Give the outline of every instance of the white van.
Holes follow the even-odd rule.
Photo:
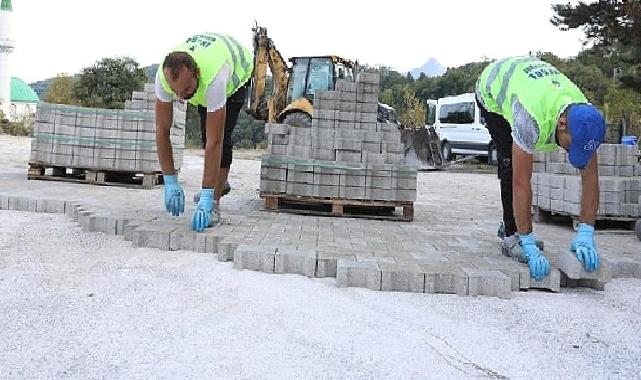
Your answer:
[[[456,155],[468,156],[472,155],[484,157],[488,163],[497,164],[497,150],[485,126],[475,99],[475,93],[466,93],[459,95],[440,98],[436,101],[432,100],[427,100],[428,112],[428,124],[432,122],[441,142],[443,160],[450,161]]]

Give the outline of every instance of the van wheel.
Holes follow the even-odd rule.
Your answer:
[[[450,144],[447,142],[443,142],[441,146],[442,157],[444,162],[447,162],[451,161],[452,157],[452,154]]]
[[[498,165],[498,151],[495,144],[491,143],[489,147],[488,152],[487,163],[494,166]]]

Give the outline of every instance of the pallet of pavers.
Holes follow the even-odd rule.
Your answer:
[[[32,139],[28,178],[109,185],[140,185],[144,188],[150,188],[158,184],[162,179],[156,150],[155,97],[153,85],[147,84],[144,91],[132,93],[132,101],[127,101],[124,109],[102,109],[44,103],[39,103]],[[174,121],[171,130],[171,138],[174,162],[177,169],[181,169],[183,158],[185,131],[186,105],[176,102],[174,106]]]
[[[285,124],[266,124],[266,133],[268,141],[268,153],[261,160],[261,172],[260,193],[265,200],[267,209],[318,215],[353,216],[381,219],[412,221],[413,217],[413,204],[416,198],[417,168],[404,165],[400,132],[395,124],[377,123],[377,115],[379,76],[375,73],[359,73],[356,82],[338,81],[336,90],[316,92],[314,98],[314,113],[311,127],[291,127]],[[395,214],[395,208],[401,208],[403,213]]]
[[[596,220],[607,221],[615,221],[627,223],[632,227],[637,220],[641,219],[641,165],[639,161],[639,151],[637,146],[614,144],[602,144],[598,151],[600,200]],[[535,154],[534,161],[534,172],[532,178],[533,204],[536,218],[543,221],[550,215],[563,215],[571,218],[576,226],[580,214],[582,181],[579,171],[571,166],[567,160],[567,155],[563,150],[549,154]]]

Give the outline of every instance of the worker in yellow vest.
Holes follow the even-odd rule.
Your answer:
[[[187,101],[198,108],[205,152],[204,172],[197,206],[192,218],[192,229],[199,232],[218,223],[220,217],[219,210],[220,199],[229,174],[232,158],[232,143],[231,136],[247,93],[247,89],[253,68],[253,58],[251,52],[240,44],[233,38],[224,34],[202,33],[187,38],[169,53],[165,57],[156,74],[156,98],[157,149],[164,182],[164,198],[166,211],[175,216],[184,212],[184,192],[178,181],[173,161],[170,137],[170,129],[173,118],[173,108],[172,103],[175,97]]]
[[[582,184],[581,212],[577,235],[569,247],[587,271],[595,271],[599,266],[599,258],[593,235],[599,199],[598,161],[596,151],[604,139],[606,128],[605,121],[601,113],[589,103],[578,87],[553,66],[534,57],[509,57],[491,63],[483,70],[476,84],[476,98],[490,134],[498,149],[499,157],[499,173],[505,232],[504,246],[516,241],[521,248],[521,260],[528,263],[531,277],[539,281],[549,273],[549,262],[541,252],[533,233],[531,211],[532,197],[531,180],[534,151],[548,152],[555,150],[560,146],[567,151],[570,164],[581,171]]]

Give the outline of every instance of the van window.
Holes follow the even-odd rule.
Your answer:
[[[475,106],[473,102],[463,102],[465,103],[443,104],[440,106],[439,119],[440,123],[445,124],[470,124],[474,123],[475,117]]]

